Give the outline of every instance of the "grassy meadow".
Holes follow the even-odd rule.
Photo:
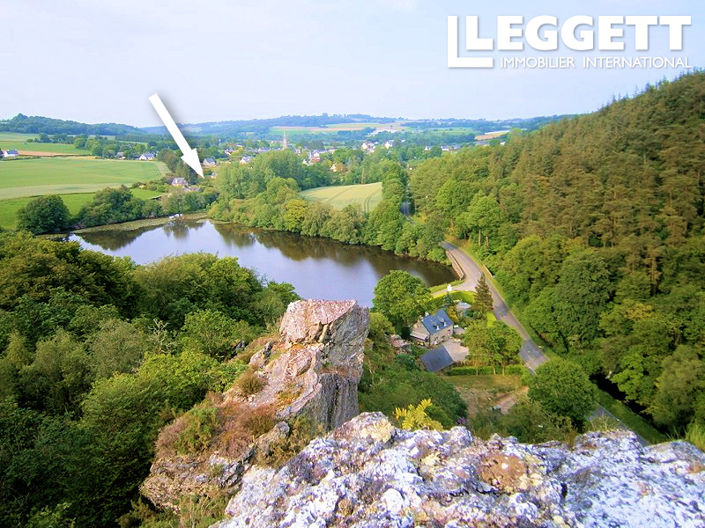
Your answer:
[[[371,212],[382,199],[382,185],[380,181],[376,183],[342,186],[332,186],[309,189],[301,193],[305,199],[325,203],[337,209],[342,209],[347,206],[353,204],[359,204],[365,212]]]
[[[90,153],[84,149],[78,149],[71,144],[45,143],[28,142],[29,139],[34,139],[38,137],[36,134],[27,134],[8,132],[0,132],[0,150],[12,150],[51,153],[73,155],[84,155]]]
[[[51,194],[74,194],[95,192],[104,188],[154,180],[162,176],[162,169],[159,162],[149,162],[76,158],[41,158],[37,159],[0,161],[0,200]]]

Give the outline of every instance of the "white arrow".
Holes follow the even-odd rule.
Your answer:
[[[204,174],[196,148],[191,149],[189,145],[157,93],[148,98],[155,110],[171,135],[182,153],[181,159],[188,165],[198,174],[202,177]]]

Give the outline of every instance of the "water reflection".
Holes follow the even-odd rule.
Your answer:
[[[302,297],[329,299],[355,298],[362,304],[371,305],[373,290],[379,278],[393,269],[402,269],[422,278],[429,285],[445,283],[455,278],[450,268],[438,264],[402,257],[374,248],[346,245],[325,239],[304,237],[293,234],[249,229],[234,225],[200,221],[179,221],[165,225],[141,228],[129,231],[113,230],[73,235],[70,239],[79,241],[83,247],[116,256],[129,256],[139,264],[146,264],[168,256],[202,251],[224,256],[236,256],[241,265],[254,269],[260,276],[281,282],[291,282]]]

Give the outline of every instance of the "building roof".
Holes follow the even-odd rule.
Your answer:
[[[179,177],[172,179],[171,185],[186,185],[187,183],[187,181],[183,178]]]
[[[439,309],[434,315],[427,315],[421,319],[421,323],[431,335],[436,333],[449,327],[453,327],[453,323],[447,314],[443,309]]]
[[[428,371],[434,372],[439,371],[453,364],[454,361],[444,346],[439,347],[429,351],[420,358],[422,362]]]
[[[18,151],[13,149],[9,150],[7,152],[8,155],[19,155]]]

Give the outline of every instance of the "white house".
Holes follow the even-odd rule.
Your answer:
[[[205,158],[203,161],[203,166],[206,167],[212,167],[216,166],[216,160],[213,158]]]
[[[171,185],[175,187],[184,187],[188,186],[188,183],[184,178],[178,177],[176,178],[175,178],[171,181]]]
[[[374,152],[376,145],[375,143],[367,141],[364,141],[361,146],[361,148],[364,152],[368,152],[369,153]]]
[[[2,157],[6,158],[10,158],[19,156],[19,152],[17,150],[11,149],[12,150],[2,151]]]
[[[145,161],[152,161],[156,159],[156,157],[155,153],[151,152],[144,152],[138,159],[138,160]]]

